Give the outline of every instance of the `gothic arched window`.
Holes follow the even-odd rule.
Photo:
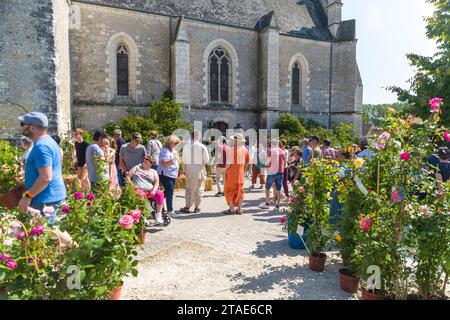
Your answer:
[[[230,102],[231,71],[231,60],[228,54],[225,50],[219,47],[212,51],[209,57],[209,66],[210,102],[223,102],[227,103]]]
[[[118,46],[117,52],[117,96],[129,96],[129,74],[128,51],[123,43]]]
[[[292,104],[295,105],[300,105],[301,97],[301,69],[299,63],[295,63],[292,69],[292,97]]]

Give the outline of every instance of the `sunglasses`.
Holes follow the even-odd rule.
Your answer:
[[[22,122],[20,124],[21,127],[28,125],[30,125],[30,124]]]

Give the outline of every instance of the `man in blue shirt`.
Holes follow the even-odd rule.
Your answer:
[[[60,150],[58,144],[48,134],[48,119],[44,114],[37,112],[32,112],[18,118],[20,122],[23,135],[33,139],[34,146],[26,161],[25,182],[26,191],[19,203],[19,209],[24,212],[27,212],[29,207],[33,208],[42,212],[45,207],[53,207],[57,209],[61,206],[66,197],[66,190],[63,179],[62,172],[62,159]]]

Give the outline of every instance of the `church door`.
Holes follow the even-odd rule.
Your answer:
[[[228,128],[228,124],[227,124],[223,122],[215,122],[213,126],[214,129],[217,129],[221,131],[224,136],[226,136],[226,131]]]

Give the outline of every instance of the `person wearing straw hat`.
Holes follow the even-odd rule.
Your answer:
[[[229,209],[223,213],[229,215],[237,214],[242,215],[242,205],[244,198],[244,174],[246,166],[249,164],[250,160],[249,152],[245,146],[245,139],[243,135],[238,133],[231,137],[233,144],[234,145],[230,151],[230,156],[227,156],[227,165],[225,169],[226,177],[224,187],[225,196]],[[235,211],[236,206],[237,210]]]

